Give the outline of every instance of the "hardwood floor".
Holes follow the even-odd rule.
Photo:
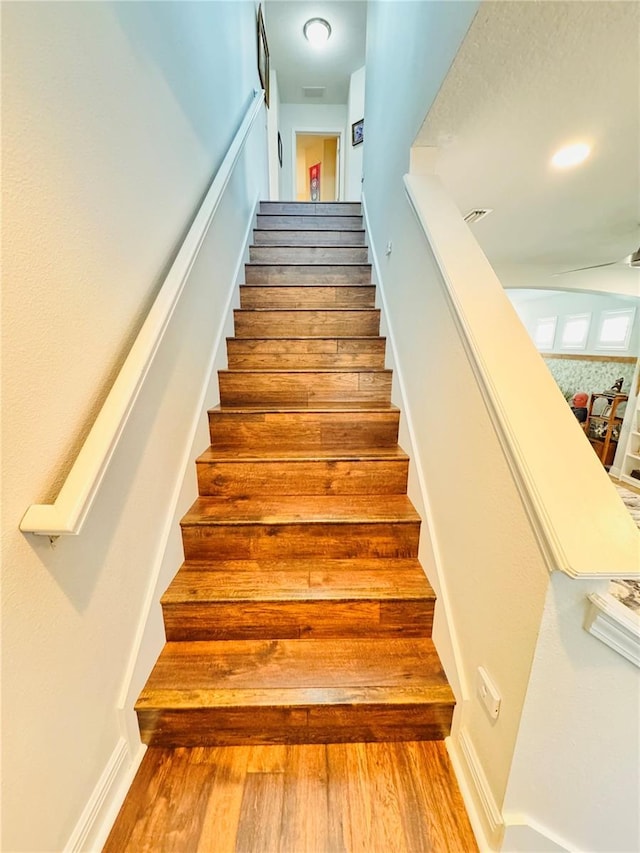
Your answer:
[[[442,741],[419,742],[249,746],[182,749],[149,748],[103,853],[356,853],[473,853],[477,848]]]

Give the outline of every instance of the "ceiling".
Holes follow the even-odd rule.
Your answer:
[[[439,148],[436,169],[464,214],[474,208],[492,208],[494,212],[471,227],[506,286],[541,286],[587,290],[600,289],[605,277],[616,281],[615,291],[640,294],[640,271],[621,265],[600,270],[552,277],[563,270],[621,260],[640,245],[640,4],[628,2],[486,2],[482,4],[418,136],[415,144]],[[582,165],[562,171],[549,167],[550,158],[558,148],[575,141],[589,142],[593,154]],[[509,282],[501,271],[510,271]]]
[[[265,0],[264,13],[271,67],[276,70],[281,103],[347,104],[350,73],[365,65],[366,17],[366,1],[358,0]],[[314,49],[303,36],[303,24],[311,17],[322,17],[330,23],[332,30],[330,39],[322,49]],[[326,87],[322,97],[305,97],[303,87]]]
[[[484,0],[416,140],[417,145],[438,147],[437,169],[463,214],[475,208],[493,208],[491,215],[470,226],[506,287],[593,290],[640,296],[640,272],[621,263],[601,269],[559,275],[574,268],[619,261],[640,246],[640,4],[635,2],[601,2],[597,0]],[[366,4],[363,0],[263,0],[272,69],[276,69],[281,103],[347,103],[349,75],[365,63]],[[588,141],[593,153],[583,165],[559,172],[548,165],[555,150],[573,141]],[[325,17],[332,25],[332,36],[324,50],[316,51],[305,41],[301,28],[310,17]],[[326,86],[323,98],[304,97],[304,86]]]

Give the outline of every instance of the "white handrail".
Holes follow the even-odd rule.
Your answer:
[[[128,419],[189,276],[191,270],[254,122],[261,108],[264,91],[255,91],[253,99],[158,294],[118,375],[56,499],[53,504],[34,504],[28,508],[20,524],[21,531],[47,536],[76,535],[80,532],[95,498]]]
[[[607,475],[581,434],[580,427],[566,407],[551,375],[544,368],[530,338],[517,319],[490,264],[436,176],[406,175],[404,179],[408,199],[441,271],[445,295],[504,452],[550,571],[559,570],[575,578],[639,578],[640,533],[608,481]],[[590,496],[592,507],[597,500],[597,512],[586,513],[585,495]]]

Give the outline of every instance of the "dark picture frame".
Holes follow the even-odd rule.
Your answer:
[[[356,147],[355,146],[363,143],[364,139],[364,118],[352,123],[352,146]]]
[[[269,76],[270,67],[268,46],[262,8],[261,4],[258,10],[257,27],[257,44],[258,70],[261,83],[265,93],[265,105],[269,107]]]
[[[278,132],[277,137],[277,148],[278,158],[280,169],[283,165],[283,147],[282,140],[280,132]]]

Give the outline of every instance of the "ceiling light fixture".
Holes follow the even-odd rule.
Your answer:
[[[585,160],[589,155],[591,150],[589,145],[585,143],[579,143],[563,147],[554,154],[551,161],[552,165],[558,168],[567,168],[577,165]]]
[[[305,37],[313,47],[321,47],[327,42],[331,34],[331,26],[327,21],[321,18],[311,18],[304,24],[303,31]]]

